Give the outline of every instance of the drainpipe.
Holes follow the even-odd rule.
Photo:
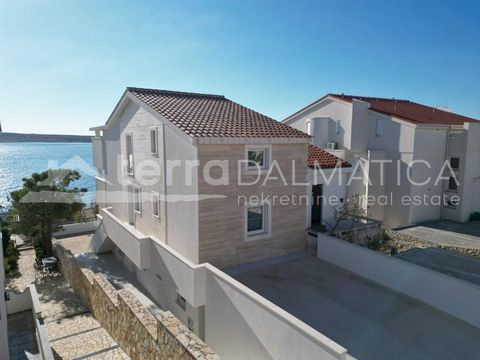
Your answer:
[[[444,219],[444,211],[445,207],[444,203],[445,185],[445,181],[442,181],[442,192],[441,211],[441,219]],[[449,139],[451,135],[450,132],[450,128],[449,128],[446,133],[446,143],[445,148],[444,161],[447,160],[448,155],[449,143]],[[445,174],[442,174],[442,178],[443,176]]]

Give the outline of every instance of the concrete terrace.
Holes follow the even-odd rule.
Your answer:
[[[433,359],[437,360],[458,359],[472,359],[478,357],[478,345],[480,341],[480,330],[468,324],[420,302],[399,294],[312,256],[305,255],[276,262],[268,261],[256,268],[244,268],[245,272],[231,271],[233,277],[325,335],[348,349],[350,355],[359,359]]]
[[[58,274],[43,280],[35,280],[35,275],[33,270],[34,256],[34,250],[23,250],[19,260],[19,271],[20,275],[9,280],[8,285],[18,291],[22,291],[30,284],[35,282],[42,308],[42,316],[47,327],[49,341],[56,359],[130,359],[81,302],[66,282],[62,275]],[[9,316],[9,331],[18,331],[18,326],[13,328],[14,322],[24,329],[25,319],[21,318],[16,319]],[[36,349],[25,346],[25,350],[34,354]],[[26,358],[19,355],[11,358],[16,359]],[[28,315],[32,316],[30,310]],[[20,354],[17,349],[15,353]]]

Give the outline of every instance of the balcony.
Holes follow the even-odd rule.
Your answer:
[[[119,247],[122,252],[126,254],[131,261],[139,268],[145,270],[150,268],[150,252],[151,240],[136,229],[130,225],[122,221],[113,214],[110,208],[106,208],[101,210],[100,214],[102,219],[101,225],[105,234],[115,245]]]
[[[102,137],[96,137],[92,139],[92,140],[93,162],[95,167],[99,170],[105,170],[104,149],[104,141]]]

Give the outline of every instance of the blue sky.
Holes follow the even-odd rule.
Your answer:
[[[360,95],[405,98],[430,105],[442,105],[464,115],[480,118],[480,1],[474,1],[232,1],[96,1],[0,0],[0,120],[5,131],[47,133],[88,134],[88,128],[105,122],[126,86],[132,86],[224,94],[231,99],[280,120],[317,98],[329,92],[351,93]]]

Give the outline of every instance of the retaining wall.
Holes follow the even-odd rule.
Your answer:
[[[124,289],[117,291],[102,274],[95,274],[89,269],[80,268],[72,252],[64,248],[59,244],[55,244],[56,254],[60,258],[62,272],[72,288],[100,323],[125,352],[134,360],[155,359],[186,359],[211,360],[219,358],[215,353],[172,314],[168,311],[161,314],[154,315],[144,308],[141,304],[131,293]]]
[[[363,247],[319,233],[318,235],[317,256],[321,259],[350,271],[356,274],[418,300],[480,328],[480,313],[479,309],[480,299],[480,286],[447,275],[430,269],[379,253]]]

